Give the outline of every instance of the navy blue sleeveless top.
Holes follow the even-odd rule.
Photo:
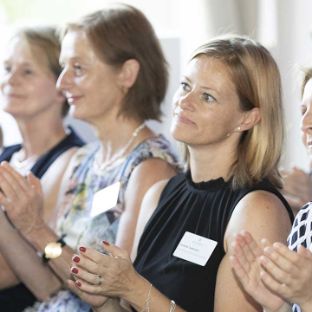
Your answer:
[[[262,190],[275,194],[283,203],[292,222],[293,218],[291,209],[286,201],[276,188],[267,179],[250,187],[234,190],[230,182],[226,182],[221,178],[207,182],[193,183],[189,173],[182,173],[169,180],[161,195],[159,203],[153,215],[146,226],[140,240],[137,256],[134,263],[136,270],[148,280],[161,292],[189,312],[214,312],[214,297],[217,272],[221,261],[225,254],[223,246],[225,230],[233,211],[240,200],[251,191]],[[175,249],[186,231],[217,241],[217,245],[204,267],[173,256]]]
[[[76,133],[70,126],[69,128],[70,132],[57,144],[53,147],[47,152],[38,158],[38,159],[31,169],[31,171],[37,178],[41,178],[51,165],[61,154],[65,152],[69,149],[73,147],[80,147],[84,145],[84,142]],[[23,311],[27,307],[31,306],[36,302],[36,298],[24,284],[21,283],[17,285],[0,291],[0,311],[11,312],[19,312]],[[6,147],[5,147],[3,151],[0,156],[0,161],[9,161],[14,153],[18,151],[22,148],[22,144],[18,144]]]

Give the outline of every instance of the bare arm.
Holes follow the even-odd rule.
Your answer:
[[[291,225],[288,214],[282,203],[275,195],[262,191],[256,191],[245,196],[238,204],[233,213],[228,225],[225,235],[224,247],[226,254],[218,268],[215,298],[215,312],[232,312],[240,310],[246,312],[262,311],[262,307],[255,302],[242,288],[236,279],[230,265],[229,247],[236,233],[244,229],[250,232],[257,242],[262,238],[266,237],[271,241],[276,241],[285,242]]]
[[[134,240],[131,253],[131,258],[133,262],[135,258],[137,253],[138,245],[142,234],[147,223],[150,218],[155,210],[157,206],[162,192],[164,188],[168,181],[169,180],[164,180],[158,182],[151,187],[146,193],[142,201],[140,213],[138,219]]]
[[[175,170],[165,161],[160,159],[150,159],[143,162],[135,168],[129,180],[125,195],[125,209],[121,216],[116,241],[116,245],[126,250],[130,253],[133,245],[134,235],[143,198],[148,189],[158,181],[170,178],[176,174]]]
[[[0,289],[2,289],[14,286],[18,284],[19,282],[19,280],[15,273],[12,270],[5,259],[1,253],[0,258]],[[2,232],[1,230],[0,234],[1,238],[3,236]],[[0,220],[0,226],[2,229],[1,222],[1,217]],[[1,249],[1,245],[0,243],[0,247]]]
[[[0,221],[1,228],[0,230],[3,235],[0,235],[0,248],[2,256],[0,264],[1,270],[7,273],[0,276],[1,287],[5,288],[13,286],[17,284],[21,281],[30,289],[39,300],[44,300],[57,291],[61,286],[59,279],[54,275],[52,270],[45,264],[43,264],[36,251],[25,239],[8,221],[3,212]],[[73,148],[60,156],[50,167],[42,179],[46,181],[44,188],[43,213],[44,218],[47,223],[53,214],[54,207],[63,174],[66,167],[72,155],[76,148]],[[6,176],[7,182],[12,182],[12,187],[7,191],[14,194],[14,187],[17,180],[12,180],[12,177]],[[32,219],[29,226],[32,227]],[[5,171],[1,174],[6,174]]]
[[[6,281],[2,279],[1,282],[3,288],[11,287],[19,283],[19,281],[27,281],[27,286],[34,295],[40,300],[45,300],[60,287],[60,282],[52,272],[52,271],[48,269],[37,255],[34,250],[20,235],[11,225],[2,211],[1,210],[0,222],[1,232],[5,233],[5,235],[0,235],[0,246],[3,257],[2,260],[1,272],[6,271]],[[11,266],[14,270],[14,274],[11,270]],[[10,267],[6,263],[10,263]],[[2,278],[4,278],[3,273],[2,274]]]

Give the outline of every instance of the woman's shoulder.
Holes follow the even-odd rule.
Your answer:
[[[144,160],[150,158],[159,158],[164,160],[174,165],[178,166],[178,159],[175,153],[171,144],[164,136],[160,134],[147,139],[140,143],[135,149],[131,155],[135,157]]]
[[[95,156],[100,147],[100,143],[97,141],[92,141],[94,142],[90,142],[79,148],[77,150],[73,156],[72,159],[78,162],[82,162],[82,161],[87,159]]]

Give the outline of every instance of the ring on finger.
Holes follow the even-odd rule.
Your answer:
[[[101,285],[102,283],[102,276],[98,275],[97,274],[95,284],[97,285]]]

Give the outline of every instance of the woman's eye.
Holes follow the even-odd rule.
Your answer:
[[[190,89],[190,87],[187,83],[182,81],[180,84],[181,89],[186,92],[188,92]]]
[[[25,69],[23,72],[24,75],[32,75],[33,74],[33,70],[29,69]]]
[[[74,71],[77,76],[78,74],[78,76],[82,74],[83,70],[81,65],[77,64],[76,64],[72,67],[74,67]]]
[[[211,95],[212,94],[207,93],[203,93],[202,96],[202,100],[206,102],[212,102],[217,100]]]
[[[306,113],[307,109],[308,108],[304,105],[302,105],[301,108],[301,115],[304,115]]]
[[[8,64],[2,64],[1,69],[2,72],[5,73],[10,73],[11,71],[11,66]]]

